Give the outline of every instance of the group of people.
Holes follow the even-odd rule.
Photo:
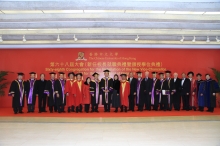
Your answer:
[[[116,73],[112,79],[109,75],[110,70],[104,70],[104,76],[100,81],[99,74],[95,72],[92,79],[89,77],[86,78],[85,83],[82,79],[82,73],[74,73],[72,72],[68,73],[68,79],[64,80],[64,72],[59,72],[59,79],[55,78],[56,73],[52,72],[50,74],[50,80],[45,80],[45,74],[41,74],[39,80],[36,80],[35,76],[36,72],[30,72],[30,79],[26,81],[23,80],[23,73],[18,73],[18,76],[16,80],[12,81],[9,91],[9,96],[12,96],[12,106],[15,114],[19,113],[23,113],[24,102],[26,97],[28,113],[35,111],[36,97],[38,97],[38,103],[39,113],[46,112],[46,102],[49,109],[50,113],[56,112],[61,113],[65,112],[65,106],[68,113],[74,112],[78,113],[83,111],[83,104],[85,113],[90,113],[90,104],[91,106],[91,112],[99,112],[98,107],[101,96],[102,101],[102,105],[104,105],[104,112],[110,112],[111,107],[115,108],[114,112],[118,112],[118,108],[122,112],[130,111],[134,112],[136,104],[138,111],[149,110],[158,110],[171,111],[173,108],[179,112],[182,100],[182,110],[195,110],[204,111],[204,107],[208,107],[207,112],[213,112],[216,105],[216,93],[219,92],[219,86],[217,82],[211,79],[209,74],[205,75],[206,80],[202,80],[202,76],[200,73],[196,74],[196,79],[194,79],[194,73],[190,71],[186,74],[182,72],[182,79],[178,78],[178,74],[174,73],[171,79],[171,71],[159,72],[161,73],[152,72],[152,77],[151,79],[147,70],[144,77],[140,71],[136,72],[138,78],[134,78],[132,71],[129,74],[129,79],[126,74],[121,74],[121,81]],[[160,78],[157,78],[158,74]]]

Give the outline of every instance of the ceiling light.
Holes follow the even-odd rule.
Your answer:
[[[220,14],[220,12],[206,12],[203,14],[213,15]]]
[[[75,37],[75,33],[73,39],[74,37],[74,41],[75,41],[79,40]]]
[[[83,10],[43,10],[44,13],[83,13]]]
[[[166,12],[164,11],[154,11],[140,10],[126,10],[125,13],[154,13],[159,14],[157,13],[161,14],[159,13],[163,14]]]
[[[184,36],[182,36],[182,40],[181,38],[180,42],[184,42]]]
[[[0,35],[0,43],[3,42],[2,35]]]
[[[26,39],[24,34],[23,37],[23,42],[26,42]]]
[[[139,36],[137,34],[137,38],[136,36],[135,41],[138,41],[139,40]]]
[[[207,38],[206,42],[209,43],[210,41],[209,36],[207,36]]]
[[[57,40],[58,41],[60,41],[60,38],[58,33]]]
[[[195,35],[192,41],[192,42],[196,42],[196,38]]]
[[[30,14],[38,13],[36,14],[43,13],[41,10],[0,10],[5,14],[29,14],[32,13]]]
[[[84,10],[84,13],[124,13],[124,10]]]
[[[166,11],[165,14],[204,14],[204,12],[198,12],[184,11]]]
[[[220,39],[219,41],[218,36],[216,36],[216,41],[219,42],[220,42]]]

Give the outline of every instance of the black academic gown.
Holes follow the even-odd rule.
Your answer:
[[[159,101],[161,89],[161,84],[160,79],[156,79],[156,82],[154,86],[154,110],[158,110]]]
[[[94,95],[95,96],[91,96],[91,103],[92,105],[99,104],[100,92],[101,94],[100,89],[100,81],[96,82],[95,80],[91,80],[90,85],[90,93],[91,91]]]
[[[15,94],[14,95],[14,97],[12,97],[12,108],[15,108],[24,107],[24,103],[25,93],[24,94],[25,90],[25,82],[23,81],[22,80],[21,85],[18,80],[13,80],[15,81],[12,81],[9,91],[9,95]],[[21,88],[21,93],[20,91]],[[21,103],[20,101],[21,99]]]
[[[55,91],[56,94],[57,92],[59,95],[59,97],[57,97],[57,93],[56,95],[55,93],[56,101],[57,106],[65,106],[66,104],[65,91],[63,93],[62,89],[62,85],[60,80],[56,80],[55,83],[54,87]],[[64,82],[64,88],[65,86],[65,80]]]
[[[175,82],[174,83],[174,78],[172,78],[170,82],[170,96],[171,96],[170,100],[170,104],[173,104],[174,105],[174,109],[176,110],[180,110],[181,96],[181,85],[180,87],[181,83],[181,79],[177,78]],[[171,94],[172,93],[173,91],[173,94]]]
[[[151,110],[151,94],[150,96],[149,92],[152,92],[152,88],[153,80],[150,78],[149,77],[146,81],[146,78],[143,78],[142,83],[143,81],[142,85],[145,84],[144,87],[145,88],[144,91],[144,99],[145,109],[147,110]]]
[[[54,85],[52,84],[52,80],[48,80],[46,83],[46,85],[44,93],[49,93],[48,100],[47,104],[48,104],[49,107],[57,105],[54,103],[56,103],[55,94]],[[55,85],[55,81],[54,79],[54,83]]]
[[[162,90],[164,90],[169,91],[169,87],[168,82],[169,81],[165,80],[162,82],[161,89],[161,104],[168,104],[168,95],[164,95],[162,94]]]
[[[107,81],[106,83],[106,80],[105,78],[102,78],[100,83],[101,87],[102,95],[102,103],[103,105],[108,104],[112,103],[111,102],[111,98],[113,87],[113,79],[109,77]],[[107,93],[107,97],[106,98],[106,93],[103,91],[106,89],[110,91]],[[106,84],[107,82],[108,84],[108,86],[106,86]]]
[[[144,99],[145,96],[144,94],[145,88],[145,83],[143,79],[141,79],[141,81],[138,81],[137,79],[137,95],[138,97],[139,95],[139,100],[137,96],[136,100],[136,105],[138,106],[138,110],[142,111],[143,110],[144,102],[145,97]],[[138,83],[140,82],[140,84]]]
[[[182,79],[180,83],[181,87],[181,93],[183,104],[183,109],[185,110],[189,110],[189,95],[187,95],[187,92],[189,94],[191,89],[191,83],[189,79],[187,78],[186,77],[184,81],[182,85]]]
[[[134,110],[134,99],[136,95],[133,94],[136,93],[137,91],[137,79],[136,78],[132,78],[131,82],[130,82],[130,78],[128,78],[128,82],[130,83],[130,88],[129,101],[129,108],[130,110]]]
[[[206,104],[208,108],[215,108],[216,106],[216,94],[214,96],[213,93],[216,93],[220,92],[219,89],[220,91],[218,83],[214,80],[211,79],[209,80],[204,81],[206,82],[205,88],[206,94],[205,93],[206,99],[206,103],[208,104]]]
[[[25,84],[26,84],[25,88],[26,96],[27,105],[35,105],[36,101],[37,88],[37,84],[35,79],[33,82],[33,90],[32,99],[32,103],[28,103],[28,99],[31,87],[30,83],[31,83],[30,79],[28,80],[27,80]]]
[[[37,80],[36,83],[36,87],[39,101],[38,99],[38,108],[40,109],[41,108],[45,108],[46,102],[46,100],[47,94],[44,93],[45,87],[46,89],[47,80],[42,80],[44,81],[40,80]],[[43,99],[45,104],[41,105],[43,103],[40,103]]]
[[[120,101],[120,95],[119,97],[120,91],[120,81],[118,80],[114,80],[113,83],[113,87],[112,102],[112,107],[120,107],[121,106]]]

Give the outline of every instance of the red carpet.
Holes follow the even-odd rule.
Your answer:
[[[113,113],[114,109],[112,108],[110,113],[107,113],[103,112],[103,108],[99,108],[99,113],[84,113],[86,112],[80,113],[48,113],[50,112],[44,113],[38,113],[38,111],[35,111],[35,113],[27,113],[27,109],[25,108],[23,111],[25,112],[22,114],[14,114],[12,108],[0,108],[0,117],[6,116],[7,117],[15,116],[16,117],[81,117],[79,118],[88,117],[149,117],[168,116],[197,116],[220,115],[220,108],[215,108],[215,111],[212,113],[204,111],[205,112],[195,111],[153,111],[145,111],[141,112],[137,111],[133,112],[130,111],[126,113],[122,112],[124,113],[117,112],[119,113]]]

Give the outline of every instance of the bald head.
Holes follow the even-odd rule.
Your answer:
[[[176,78],[178,77],[178,73],[175,72],[173,75],[175,79]]]
[[[149,77],[149,72],[147,70],[145,73],[145,77]]]

